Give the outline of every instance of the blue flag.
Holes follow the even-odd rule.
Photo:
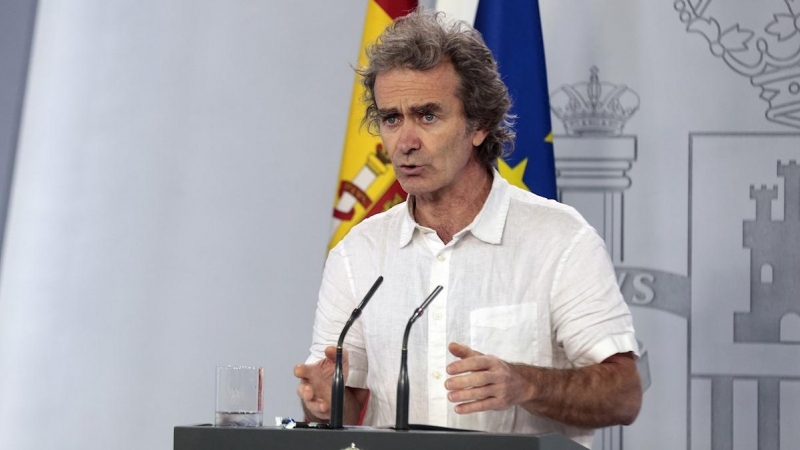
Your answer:
[[[556,199],[557,195],[551,124],[544,49],[538,1],[512,0],[500,1],[480,0],[475,21],[475,28],[481,32],[486,43],[493,53],[498,63],[500,73],[509,90],[512,101],[511,112],[517,116],[515,151],[503,161],[498,162],[500,173],[513,184],[547,198]]]

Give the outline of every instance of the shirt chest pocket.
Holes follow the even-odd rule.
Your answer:
[[[537,304],[533,302],[519,304],[489,307],[474,310],[470,312],[470,345],[473,349],[482,353],[494,355],[508,362],[515,362],[535,365],[537,357]]]

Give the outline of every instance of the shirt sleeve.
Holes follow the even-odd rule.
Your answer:
[[[310,353],[306,363],[313,363],[324,358],[325,347],[337,345],[340,334],[353,311],[358,305],[358,298],[355,294],[355,287],[344,244],[341,241],[329,254],[325,264],[316,311]],[[355,321],[345,338],[344,347],[348,351],[349,361],[349,372],[346,384],[351,387],[366,388],[367,361],[362,328],[359,321]]]
[[[635,337],[631,314],[620,292],[614,269],[603,241],[588,224],[579,231],[562,257],[557,270],[551,298],[552,323],[555,341],[564,349],[567,357],[574,366],[580,367],[598,363],[617,353],[633,352],[638,355],[638,347]]]

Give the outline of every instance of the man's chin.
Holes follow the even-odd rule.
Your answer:
[[[414,180],[413,178],[405,177],[402,179],[398,178],[398,181],[401,187],[407,194],[416,196],[424,193],[428,191],[422,187],[423,183],[419,182],[422,180]]]

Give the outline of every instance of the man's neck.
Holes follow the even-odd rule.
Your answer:
[[[492,175],[486,168],[478,164],[467,169],[467,171],[457,184],[442,195],[420,196],[413,196],[414,203],[413,207],[415,220],[421,225],[435,230],[442,242],[447,243],[451,241],[454,235],[469,225],[479,213],[490,193],[493,180]]]

